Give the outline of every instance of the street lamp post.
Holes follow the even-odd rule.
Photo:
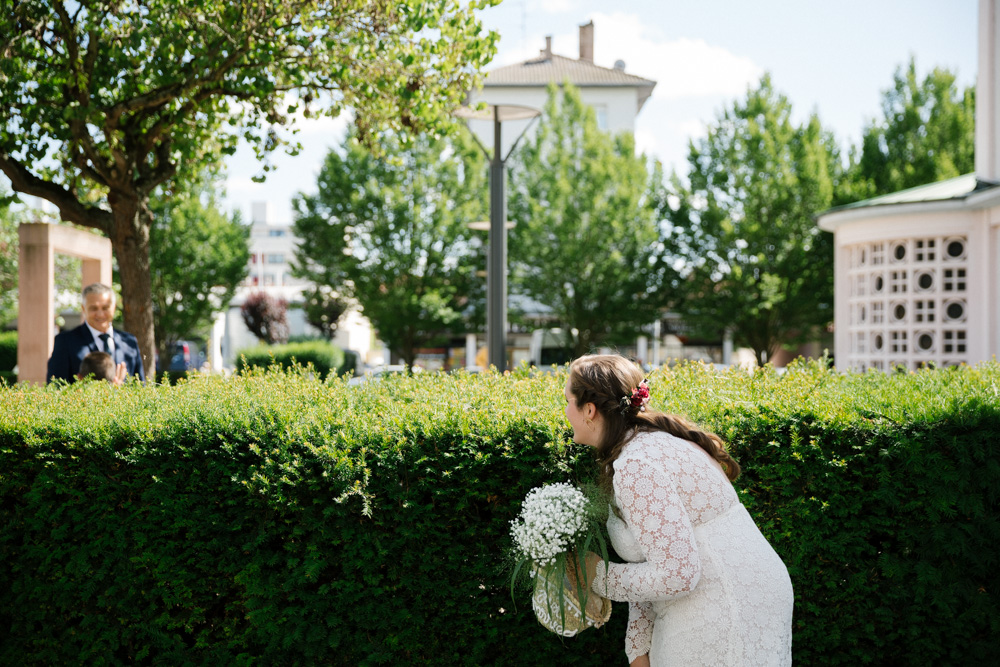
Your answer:
[[[540,110],[520,105],[490,105],[483,109],[463,107],[455,111],[455,115],[468,121],[493,121],[493,152],[486,149],[473,132],[473,136],[490,160],[490,212],[487,269],[487,339],[488,363],[501,372],[506,370],[507,294],[507,230],[505,194],[505,161],[527,129],[526,124],[505,156],[502,147],[502,122],[518,120],[532,120],[541,114]]]

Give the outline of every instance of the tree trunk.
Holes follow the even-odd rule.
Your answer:
[[[137,196],[119,195],[108,196],[114,220],[111,239],[121,281],[124,330],[136,337],[148,379],[155,378],[154,350],[155,350],[149,254],[149,222],[144,201],[140,201]]]

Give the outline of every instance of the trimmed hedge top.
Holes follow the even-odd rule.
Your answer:
[[[85,435],[128,434],[130,440],[148,441],[183,432],[194,423],[206,428],[231,427],[252,431],[261,426],[284,425],[290,434],[317,436],[314,445],[340,445],[363,440],[366,434],[390,432],[402,435],[474,431],[482,435],[499,432],[513,420],[526,419],[552,426],[554,441],[565,443],[562,389],[566,378],[564,371],[535,373],[523,368],[508,374],[424,373],[411,376],[395,375],[354,386],[334,377],[319,383],[302,370],[271,368],[229,378],[200,375],[172,386],[131,384],[119,389],[104,383],[78,383],[62,389],[20,385],[0,391],[0,434],[37,432],[46,441],[56,432],[76,440]],[[919,371],[905,374],[842,374],[813,363],[791,365],[784,374],[771,370],[715,372],[710,366],[694,363],[654,372],[651,378],[651,407],[686,416],[706,427],[727,424],[729,417],[796,413],[835,426],[877,431],[881,424],[927,424],[1000,406],[1000,364],[993,362],[970,368]]]
[[[610,624],[563,643],[539,628],[526,602],[513,611],[503,553],[509,545],[509,525],[529,488],[551,481],[586,481],[595,472],[589,449],[570,445],[562,392],[566,371],[392,376],[354,386],[335,376],[319,382],[309,370],[272,368],[230,378],[197,375],[174,386],[83,382],[71,386],[0,388],[0,561],[0,660],[39,665],[110,656],[92,664],[542,664],[607,665],[621,660],[627,608],[617,604]],[[796,596],[794,649],[796,665],[914,664],[986,664],[1000,626],[995,576],[1000,538],[1000,364],[902,374],[842,374],[810,362],[775,370],[717,372],[697,363],[658,371],[651,377],[652,407],[684,415],[723,436],[745,471],[735,486],[758,525],[789,567]]]

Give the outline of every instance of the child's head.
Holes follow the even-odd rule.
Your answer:
[[[106,352],[98,351],[90,353],[83,358],[77,375],[78,379],[83,379],[92,375],[95,379],[113,382],[115,378],[115,365],[111,355]]]

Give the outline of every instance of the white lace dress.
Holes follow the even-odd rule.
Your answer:
[[[714,665],[758,667],[791,665],[791,644],[793,597],[791,582],[783,562],[761,534],[717,463],[697,445],[662,432],[640,434],[627,444],[614,464],[614,499],[625,521],[611,513],[608,523],[611,542],[626,563],[611,564],[606,577],[601,563],[593,589],[613,600],[630,602],[626,646],[629,662],[648,652],[652,667]]]

